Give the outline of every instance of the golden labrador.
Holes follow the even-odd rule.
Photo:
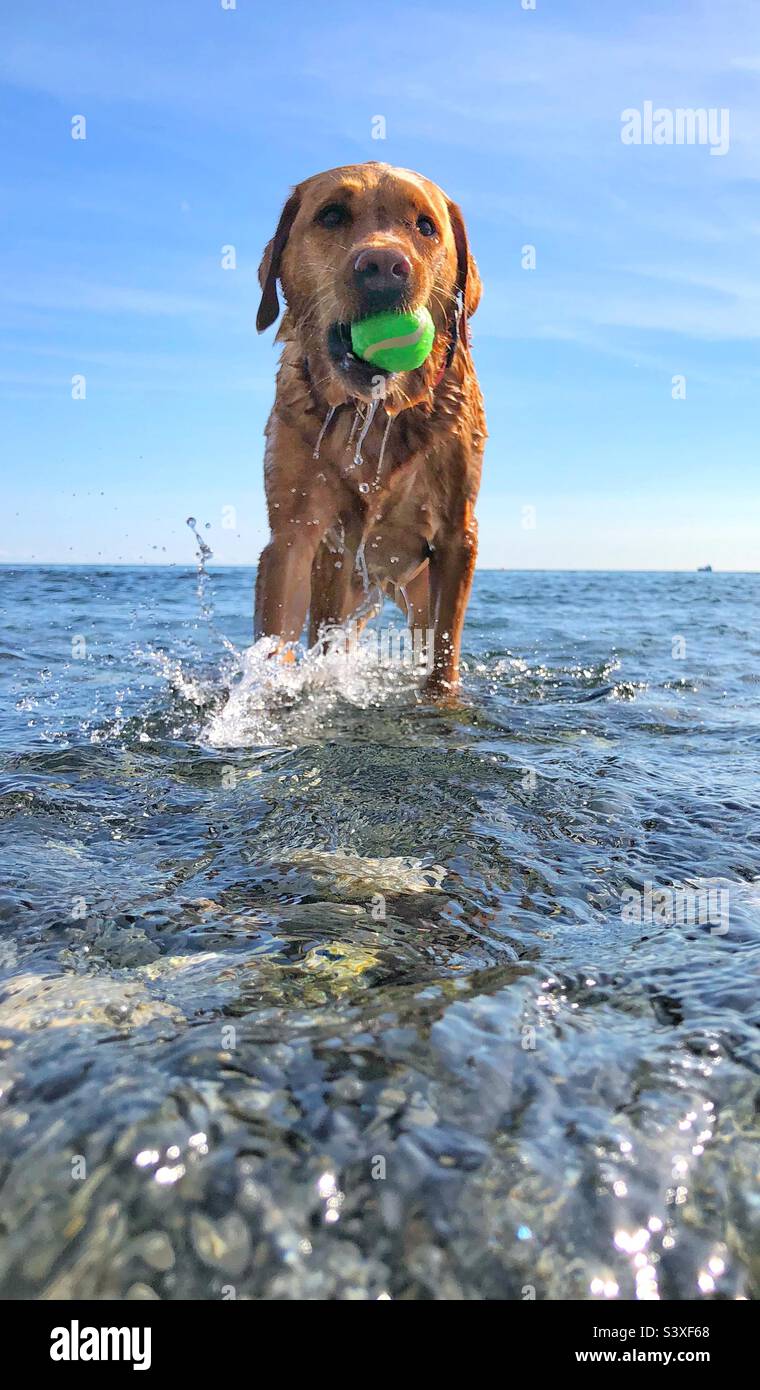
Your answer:
[[[258,271],[262,291],[257,329],[266,330],[279,316],[278,279],[287,305],[277,337],[284,344],[273,407],[266,429],[265,479],[271,538],[260,558],[256,590],[256,636],[275,635],[282,649],[299,640],[308,614],[312,644],[326,628],[368,616],[368,593],[388,593],[398,601],[412,628],[434,631],[427,690],[438,698],[456,691],[461,635],[476,560],[477,532],[474,514],[486,434],[483,403],[473,365],[466,322],[478,306],[482,287],[459,208],[433,183],[411,171],[373,162],[337,168],[311,177],[292,190]],[[350,322],[383,311],[401,311],[428,307],[437,332],[431,354],[417,370],[390,374],[356,357],[351,350]]]

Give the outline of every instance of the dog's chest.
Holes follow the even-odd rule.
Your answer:
[[[430,510],[424,502],[406,502],[399,504],[389,503],[384,508],[381,503],[370,510],[364,521],[361,540],[368,573],[373,577],[381,580],[390,579],[397,583],[407,582],[430,553],[430,544],[433,528],[430,518]]]
[[[340,421],[323,456],[329,463],[338,487],[339,507],[355,545],[361,546],[368,573],[375,578],[404,583],[430,554],[430,544],[438,526],[440,503],[435,485],[434,473],[416,439],[397,419],[389,420],[382,411],[377,418]]]

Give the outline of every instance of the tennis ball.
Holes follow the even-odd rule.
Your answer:
[[[351,340],[353,352],[360,358],[389,372],[410,371],[422,365],[432,349],[435,336],[435,329],[430,313],[425,306],[413,312],[403,313],[382,313],[351,323]]]

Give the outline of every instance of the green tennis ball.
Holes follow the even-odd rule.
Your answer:
[[[430,313],[425,306],[413,312],[403,313],[382,313],[351,323],[351,340],[353,352],[360,358],[389,372],[409,371],[421,366],[431,351],[435,337],[435,329]]]

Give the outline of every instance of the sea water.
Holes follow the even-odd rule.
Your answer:
[[[4,1297],[675,1299],[758,1296],[757,1110],[760,938],[758,763],[760,752],[760,575],[477,573],[464,636],[462,703],[451,710],[426,703],[415,667],[383,658],[383,644],[312,652],[286,667],[250,641],[253,571],[211,568],[199,605],[197,574],[182,568],[19,568],[0,571],[2,893],[0,897],[0,1292]],[[404,623],[387,607],[375,626]]]

